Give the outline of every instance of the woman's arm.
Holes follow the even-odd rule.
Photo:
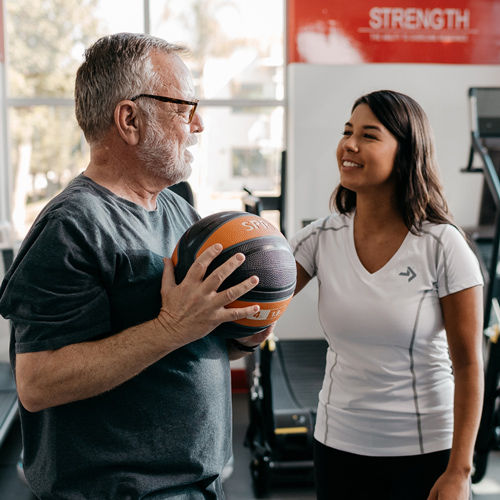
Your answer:
[[[249,348],[255,349],[261,344],[269,337],[273,334],[273,331],[276,323],[271,323],[264,331],[245,337],[236,339],[238,343]],[[229,339],[227,341],[229,360],[231,361],[239,359],[251,354],[251,351],[245,351],[240,348],[236,347],[234,343]]]
[[[294,296],[298,294],[307,284],[312,278],[298,262],[296,262],[297,275],[295,293],[294,291]]]
[[[238,339],[239,342],[250,347],[258,345],[268,338],[273,332],[275,324],[274,323],[264,331],[258,334],[240,339]],[[311,279],[311,278],[301,265],[296,262],[297,273],[296,286],[294,293],[294,297]],[[237,348],[228,340],[228,351],[230,360],[234,360],[239,359],[249,354],[249,353],[242,351]]]
[[[452,447],[448,466],[445,472],[438,480],[432,490],[429,499],[449,500],[469,500],[469,481],[472,465],[474,446],[481,415],[484,379],[482,351],[483,310],[482,287],[476,286],[441,298],[441,303],[455,380],[454,409],[454,427]]]

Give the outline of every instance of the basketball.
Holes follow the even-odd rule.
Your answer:
[[[177,284],[181,282],[194,261],[205,249],[216,243],[222,244],[223,250],[212,262],[207,271],[206,276],[233,255],[240,252],[247,258],[222,284],[218,291],[228,289],[255,274],[260,278],[257,286],[225,307],[243,307],[256,304],[260,305],[260,311],[254,315],[237,321],[224,323],[215,329],[214,333],[226,337],[242,337],[258,333],[277,320],[286,309],[293,295],[296,282],[296,269],[294,256],[286,239],[276,227],[261,217],[244,212],[228,211],[210,215],[198,221],[185,232],[177,243],[172,256]]]

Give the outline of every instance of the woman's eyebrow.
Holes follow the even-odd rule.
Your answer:
[[[362,129],[373,129],[379,131],[381,131],[381,129],[379,126],[375,125],[363,125]],[[352,123],[346,121],[345,126],[352,127],[353,127]]]

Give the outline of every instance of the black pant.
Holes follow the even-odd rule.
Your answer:
[[[326,446],[314,440],[314,453],[317,500],[367,500],[375,498],[380,498],[386,500],[426,500],[431,489],[438,478],[445,470],[449,459],[449,450],[413,456],[391,457],[377,457],[363,456],[337,450]]]

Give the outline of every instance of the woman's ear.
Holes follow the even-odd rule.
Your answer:
[[[138,144],[140,137],[140,123],[137,106],[131,100],[123,100],[116,105],[114,113],[114,123],[121,138],[129,145],[134,146]]]

